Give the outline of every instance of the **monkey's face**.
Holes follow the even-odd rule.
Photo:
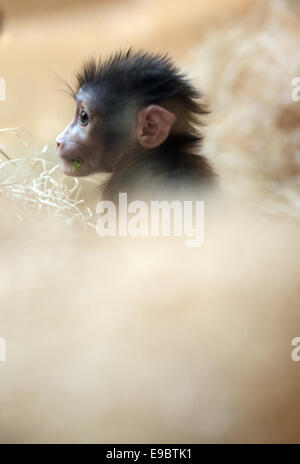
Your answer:
[[[57,152],[62,161],[62,168],[65,175],[72,176],[85,176],[97,172],[110,172],[105,154],[105,149],[102,141],[101,130],[103,123],[98,113],[94,111],[91,102],[91,95],[87,92],[80,90],[76,97],[76,108],[74,118],[61,134],[56,138]]]
[[[126,154],[137,146],[144,149],[152,149],[158,147],[166,140],[175,121],[176,116],[165,108],[158,105],[150,105],[137,109],[134,102],[123,102],[106,95],[100,86],[96,91],[92,89],[88,90],[80,89],[76,96],[76,108],[74,118],[66,128],[57,138],[57,151],[62,160],[62,169],[65,174],[71,176],[86,176],[95,172],[110,172],[114,170],[115,163],[122,154]]]

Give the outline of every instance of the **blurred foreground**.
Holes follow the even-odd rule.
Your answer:
[[[7,361],[0,363],[1,392],[0,442],[5,443],[85,442],[119,443],[282,442],[298,442],[300,438],[300,409],[298,395],[300,380],[300,364],[291,360],[291,339],[300,335],[299,310],[300,300],[299,289],[300,225],[292,220],[284,220],[218,204],[206,217],[204,246],[198,249],[185,248],[182,242],[162,240],[130,240],[90,238],[87,243],[58,221],[46,220],[33,223],[30,216],[16,227],[15,216],[4,212],[10,205],[1,202],[1,335],[7,342]]]

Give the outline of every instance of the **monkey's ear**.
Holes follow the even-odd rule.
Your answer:
[[[137,137],[139,142],[143,147],[148,148],[154,148],[162,144],[166,140],[175,121],[176,117],[173,113],[158,105],[151,105],[140,110],[137,116]]]

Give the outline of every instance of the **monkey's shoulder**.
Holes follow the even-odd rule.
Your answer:
[[[215,176],[208,162],[203,156],[190,154],[179,156],[175,154],[173,157],[168,155],[162,156],[148,156],[135,162],[134,166],[130,166],[125,174],[124,171],[119,187],[119,191],[126,192],[133,198],[140,199],[145,197],[156,199],[179,199],[199,197],[200,194],[215,184]]]

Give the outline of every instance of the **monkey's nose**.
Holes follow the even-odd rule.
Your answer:
[[[56,149],[58,150],[61,145],[61,141],[60,143],[59,139],[56,139]]]

